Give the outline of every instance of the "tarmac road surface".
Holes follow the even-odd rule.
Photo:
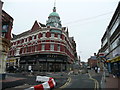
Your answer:
[[[91,79],[90,78],[88,73],[84,74],[72,75],[71,76],[70,83],[69,81],[67,85],[66,83],[62,88],[64,89],[62,90],[67,89],[69,88],[70,89],[82,89],[80,90],[87,89],[94,89],[95,87],[95,81]]]

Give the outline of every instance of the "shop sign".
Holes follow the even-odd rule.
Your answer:
[[[110,60],[105,61],[107,62],[111,62],[111,63],[120,61],[120,56],[118,56]]]
[[[99,57],[103,58],[104,56],[105,58],[105,53],[99,53]]]
[[[16,60],[14,59],[10,59],[10,60],[5,61],[7,62],[16,62]]]
[[[111,62],[116,62],[120,61],[120,56],[117,57],[111,60]]]

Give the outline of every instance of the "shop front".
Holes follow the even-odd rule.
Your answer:
[[[35,72],[59,72],[66,71],[67,70],[68,62],[67,63],[68,59],[67,61],[67,56],[63,55],[51,54],[52,55],[48,54],[41,54],[37,55],[33,55],[27,56],[22,56],[20,59],[20,67],[21,71],[28,71],[29,66],[31,66],[32,71]]]
[[[118,56],[112,59],[110,59],[106,61],[107,63],[108,68],[109,72],[118,76],[120,76],[120,56]]]

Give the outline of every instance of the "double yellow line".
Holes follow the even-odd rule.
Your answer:
[[[92,77],[88,72],[89,76],[89,79],[93,80],[95,82],[95,86],[94,89],[95,90],[99,89],[99,84],[97,80],[93,78]],[[61,90],[61,89],[66,87],[71,81],[71,77],[70,76],[67,80],[67,82],[62,86],[58,89],[54,89],[57,90]]]
[[[99,84],[97,80],[91,77],[90,73],[89,75],[89,79],[93,80],[95,83],[95,85],[94,90],[95,90],[99,89]]]
[[[71,81],[71,77],[70,76],[67,80],[67,81],[64,85],[60,87],[61,89],[66,87]]]

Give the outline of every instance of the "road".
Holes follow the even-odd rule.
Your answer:
[[[76,74],[78,75],[72,74],[68,75],[67,73],[55,73],[47,74],[48,77],[53,77],[55,80],[57,84],[56,83],[55,90],[60,88],[62,89],[66,89],[70,88],[75,89],[88,89],[86,90],[90,89],[95,90],[95,88],[99,88],[100,84],[99,86],[101,79],[101,75],[99,74],[97,74],[92,71],[90,72],[89,70],[89,73],[83,74]],[[17,78],[21,77],[19,78],[24,78],[23,80],[19,80],[12,82],[7,82],[3,84],[3,87],[7,89],[5,90],[9,90],[14,89],[21,88],[23,89],[28,88],[32,86],[40,84],[41,83],[36,82],[35,79],[36,78],[33,74],[33,76],[28,76],[20,74],[7,74],[10,76],[19,77]]]
[[[36,82],[36,75],[28,76],[27,74],[27,76],[20,73],[7,73],[7,75],[8,75],[10,80],[14,78],[18,78],[16,79],[21,78],[23,78],[21,80],[17,80],[8,82],[3,82],[2,85],[3,83],[2,87],[3,89],[8,90],[14,90],[18,89],[23,90],[30,87],[41,84],[40,82]],[[68,80],[68,75],[65,73],[47,73],[48,78],[49,77],[52,77],[56,80],[54,81],[58,84],[55,86],[55,88],[59,88],[61,86],[65,84],[63,83],[66,83],[67,78]]]
[[[95,86],[96,83],[95,79],[94,79],[91,77],[90,76],[88,73],[84,74],[72,75],[71,75],[69,80],[64,86],[60,87],[64,89],[62,90],[70,88],[75,89],[81,89],[79,88],[84,89],[82,88],[89,89],[94,89],[96,85]]]

